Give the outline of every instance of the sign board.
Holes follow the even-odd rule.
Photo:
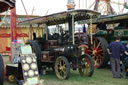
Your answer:
[[[21,53],[24,54],[32,54],[32,49],[30,45],[24,45],[22,46],[21,47]]]
[[[27,81],[27,85],[34,85],[40,83],[38,81],[38,77],[34,77],[32,78],[28,78]]]

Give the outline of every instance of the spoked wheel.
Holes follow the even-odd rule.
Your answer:
[[[5,76],[5,72],[4,63],[2,56],[0,54],[0,85],[3,85],[4,80]]]
[[[86,53],[90,54],[92,56],[94,63],[95,68],[98,68],[106,65],[108,61],[108,54],[106,49],[108,44],[106,40],[104,38],[100,37],[94,37],[93,40],[93,44],[91,44],[90,43],[89,48],[90,49],[86,50]]]
[[[80,61],[81,68],[79,68],[79,72],[81,76],[86,76],[89,77],[87,76],[91,77],[93,75],[94,71],[94,65],[93,60],[91,56],[87,54],[81,56],[79,61]]]
[[[36,54],[37,58],[37,62],[39,71],[41,70],[41,51],[40,47],[38,43],[32,40],[28,41],[27,40],[26,44],[30,44],[32,48],[32,52]]]
[[[55,64],[55,68],[56,76],[60,79],[68,79],[70,74],[70,65],[68,61],[65,57],[61,56],[57,58]]]

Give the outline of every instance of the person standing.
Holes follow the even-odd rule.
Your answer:
[[[110,43],[107,47],[107,50],[110,56],[111,69],[112,69],[113,78],[120,78],[120,56],[122,52],[126,54],[127,56],[128,54],[128,53],[125,49],[122,43],[120,43],[120,37],[119,36],[115,38],[117,39],[115,41]]]
[[[128,55],[127,55],[124,53],[123,52],[122,61],[126,60],[124,59],[128,57]],[[125,46],[124,46],[126,51],[128,52],[128,41]]]
[[[128,73],[127,71],[128,67],[128,55],[127,55],[124,53],[123,53],[121,58],[122,60],[122,71],[123,75],[122,73],[123,78],[127,78],[126,77]],[[128,53],[128,41],[125,46],[125,49]]]

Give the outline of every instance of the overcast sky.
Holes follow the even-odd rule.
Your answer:
[[[62,11],[66,10],[66,5],[67,1],[65,0],[23,0],[24,4],[29,15],[31,15],[32,13],[33,7],[34,9],[33,14],[37,15],[45,15],[48,10],[48,14],[51,13]],[[16,3],[17,14],[26,14],[24,10],[23,6],[21,2],[21,0],[17,0]]]
[[[46,15],[46,13],[49,14],[63,11],[67,10],[66,3],[67,5],[67,0],[23,0],[24,4],[29,15],[31,15],[32,13],[33,7],[34,9],[33,14],[35,15],[42,15],[40,16]],[[24,10],[23,5],[22,6],[21,0],[16,0],[16,6],[17,14],[23,15],[27,15],[26,14]],[[95,0],[87,0],[87,4],[86,5],[86,0],[80,0],[81,1],[80,6],[81,9],[85,9],[91,5]],[[112,5],[113,9],[117,11],[119,11],[119,8],[121,11],[122,7],[122,6],[115,4],[117,5],[113,4]],[[123,3],[124,1],[128,1],[128,0],[111,0],[112,2]],[[79,0],[75,0],[74,0],[76,5],[75,9],[79,9]],[[127,11],[126,9],[125,11]],[[48,13],[47,12],[48,10]]]

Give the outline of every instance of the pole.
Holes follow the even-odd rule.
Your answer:
[[[87,0],[86,0],[85,4],[86,2],[86,6],[85,6],[87,10]]]
[[[11,11],[11,42],[15,42],[13,41],[17,40],[17,35],[16,22],[16,16],[17,18],[16,13],[16,8],[13,8]]]
[[[73,45],[75,44],[74,31],[75,27],[74,18],[74,14],[72,14],[72,33]]]
[[[79,1],[79,10],[80,8],[80,0]]]
[[[30,24],[30,28],[29,33],[30,38],[28,39],[32,40],[32,28],[33,30],[32,24]]]
[[[16,44],[14,43],[16,39],[17,41],[17,34],[16,21],[16,16],[17,18],[16,13],[16,8],[13,8],[11,11],[11,22],[10,20],[11,24],[11,56],[9,57],[12,64],[12,57],[14,57],[16,53]],[[13,42],[13,43],[12,44],[12,42]]]
[[[90,28],[91,40],[91,44],[93,44],[93,40],[92,31],[92,15],[90,15]]]
[[[40,24],[38,24],[38,29],[37,27],[38,33],[38,37],[41,37],[40,30]]]
[[[27,19],[29,19],[29,17],[27,11],[23,2],[23,0],[21,0],[23,7],[27,16]]]
[[[48,29],[48,25],[46,23],[45,27],[46,31],[46,40],[48,40],[48,36],[49,32]]]

